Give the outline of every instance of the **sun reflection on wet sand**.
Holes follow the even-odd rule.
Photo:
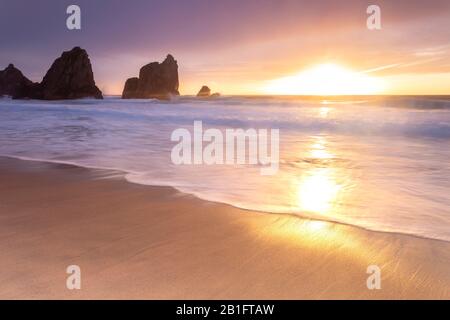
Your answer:
[[[319,220],[313,220],[284,215],[274,215],[272,216],[266,216],[264,220],[260,219],[252,219],[250,231],[251,230],[259,235],[263,234],[271,239],[275,243],[283,243],[283,248],[287,248],[289,256],[287,259],[294,259],[299,256],[308,261],[306,267],[309,271],[314,272],[316,267],[323,267],[340,261],[347,267],[352,264],[364,272],[366,267],[375,261],[381,264],[386,261],[386,257],[392,255],[390,246],[385,246],[379,250],[367,250],[374,243],[367,237],[368,231],[337,223]]]
[[[324,134],[311,136],[304,138],[299,138],[295,150],[290,150],[292,157],[289,161],[297,163],[295,167],[288,171],[289,176],[282,180],[288,188],[276,196],[284,197],[285,201],[290,204],[290,212],[280,210],[280,213],[290,213],[290,216],[281,216],[269,225],[269,233],[277,238],[297,243],[301,239],[301,247],[342,246],[349,248],[354,248],[358,246],[356,237],[343,231],[347,229],[334,221],[345,223],[351,214],[346,210],[352,210],[348,205],[355,195],[354,182],[352,178],[352,171],[345,150],[338,150],[334,148],[333,138]]]
[[[286,241],[291,245],[297,245],[305,249],[310,248],[322,250],[328,248],[345,249],[345,251],[355,258],[363,258],[359,238],[360,231],[356,232],[349,232],[354,230],[347,226],[325,221],[304,219],[298,219],[291,216],[280,216],[277,218],[267,218],[273,221],[263,229],[258,223],[262,221],[256,221],[252,229],[259,232],[263,231],[278,241]]]

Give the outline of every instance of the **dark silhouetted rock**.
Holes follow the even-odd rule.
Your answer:
[[[204,85],[197,94],[197,97],[206,98],[215,98],[220,97],[220,93],[216,92],[212,94],[210,89],[208,86]]]
[[[24,76],[19,69],[15,68],[13,64],[9,64],[7,68],[0,72],[0,96],[6,95],[14,98],[20,96],[25,96],[30,94],[30,90],[32,92],[37,85]]]
[[[197,94],[197,97],[209,97],[211,95],[211,91],[209,87],[204,85]]]
[[[87,52],[79,47],[76,47],[71,50],[64,52],[59,58],[55,60],[40,84],[40,92],[37,93],[38,98],[46,100],[69,99],[76,99],[90,97],[99,99],[103,98],[101,92],[95,84],[92,68]]]
[[[12,97],[17,99],[26,98],[48,100],[71,99],[87,98],[88,97],[102,99],[102,93],[95,84],[92,68],[87,52],[79,47],[75,47],[71,51],[63,52],[62,56],[56,59],[44,77],[42,83],[33,83],[24,77],[27,80],[23,80],[24,85],[21,90],[17,90]]]
[[[177,62],[170,53],[162,63],[154,62],[147,64],[140,69],[139,78],[131,78],[126,81],[122,96],[123,99],[129,99],[133,98],[142,99],[154,98],[161,99],[168,99],[172,96],[179,95],[178,89],[179,85]]]
[[[122,98],[125,99],[130,99],[135,97],[137,93],[139,82],[139,78],[135,77],[133,78],[131,78],[127,79],[127,80],[124,87]]]

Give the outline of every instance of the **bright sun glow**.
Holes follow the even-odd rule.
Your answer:
[[[284,77],[270,81],[263,89],[266,94],[294,95],[367,95],[380,93],[383,89],[383,84],[380,78],[371,77],[364,73],[352,71],[336,64],[321,64],[292,76]]]

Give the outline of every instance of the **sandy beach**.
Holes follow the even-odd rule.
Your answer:
[[[128,183],[119,172],[103,170],[90,170],[73,166],[0,158],[0,299],[83,299],[88,298],[111,299],[240,299],[409,299],[450,298],[450,243],[404,235],[372,232],[353,227],[325,222],[305,220],[294,216],[260,213],[237,209],[230,206],[206,202],[168,187],[151,187]],[[82,290],[67,290],[66,285],[66,267],[77,264],[81,268]],[[366,286],[367,267],[374,264],[382,269],[382,290],[368,290]]]

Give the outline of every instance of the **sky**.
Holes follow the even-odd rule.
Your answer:
[[[345,1],[325,0],[306,1],[300,0],[128,0],[41,0],[37,1],[11,0],[0,0],[0,70],[12,62],[32,81],[40,81],[51,64],[64,51],[78,45],[88,51],[93,67],[96,83],[104,94],[121,94],[126,79],[138,75],[140,67],[152,61],[162,61],[169,52],[179,62],[180,94],[195,94],[203,84],[223,94],[289,94],[328,93],[317,89],[321,82],[329,89],[345,82],[349,90],[341,93],[362,93],[371,85],[379,94],[450,94],[450,0],[349,0]],[[67,6],[75,4],[81,8],[81,30],[68,30],[66,26]],[[381,8],[381,30],[368,30],[366,23],[368,16],[366,9],[373,3]]]

